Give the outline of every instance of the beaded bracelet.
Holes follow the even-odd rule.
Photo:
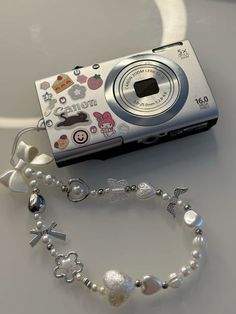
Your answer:
[[[199,268],[199,261],[202,257],[203,252],[207,245],[207,241],[203,238],[201,228],[203,224],[203,220],[201,216],[194,211],[189,204],[186,204],[178,198],[189,189],[185,188],[175,188],[173,197],[161,189],[153,187],[150,183],[144,182],[130,186],[126,180],[120,180],[108,179],[106,188],[101,188],[97,190],[91,189],[85,181],[79,178],[72,178],[66,184],[59,180],[54,176],[43,172],[34,170],[32,166],[42,166],[51,162],[53,158],[45,154],[39,154],[37,148],[26,144],[22,141],[17,145],[13,145],[13,151],[11,161],[14,169],[7,171],[0,176],[0,182],[15,192],[27,192],[29,187],[31,190],[28,207],[34,218],[36,226],[29,232],[34,236],[30,243],[33,248],[40,241],[45,244],[46,248],[55,259],[55,266],[53,273],[56,278],[63,278],[66,283],[71,283],[75,281],[81,283],[93,292],[97,292],[101,295],[106,296],[112,306],[119,306],[127,301],[133,292],[135,287],[139,288],[144,295],[151,295],[156,293],[162,289],[173,288],[177,288],[181,286],[185,277]],[[176,206],[182,207],[185,211],[184,216],[184,223],[193,230],[194,234],[193,245],[193,249],[191,253],[191,260],[177,272],[171,273],[165,282],[152,275],[146,275],[137,280],[132,280],[128,275],[116,270],[108,270],[103,277],[103,285],[99,286],[91,281],[84,272],[83,264],[79,259],[77,252],[72,251],[65,254],[61,254],[57,251],[53,242],[53,238],[65,240],[67,236],[63,233],[55,230],[57,225],[54,221],[48,226],[45,222],[42,216],[46,206],[45,199],[40,193],[39,186],[40,181],[47,186],[56,187],[66,195],[69,201],[76,202],[80,202],[89,197],[98,197],[109,196],[111,200],[122,199],[126,199],[130,193],[135,194],[138,199],[142,200],[149,199],[153,197],[161,197],[166,203],[166,209],[174,218],[176,215]],[[15,152],[18,159],[14,160]]]

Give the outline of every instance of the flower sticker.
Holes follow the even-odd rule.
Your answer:
[[[50,83],[46,81],[44,81],[40,83],[40,89],[45,90],[46,90],[50,87]]]
[[[54,269],[54,274],[56,278],[64,278],[67,283],[69,283],[73,282],[76,274],[82,272],[83,268],[83,264],[79,261],[78,260],[78,254],[75,252],[70,252],[66,255],[60,254],[56,257],[55,261],[57,266]]]
[[[86,87],[82,86],[78,84],[74,84],[68,91],[69,96],[73,99],[71,100],[76,100],[84,98],[86,93]]]

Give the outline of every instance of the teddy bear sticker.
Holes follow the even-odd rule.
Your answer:
[[[93,114],[96,119],[98,123],[98,127],[99,127],[101,132],[104,136],[105,137],[109,137],[115,134],[117,132],[114,130],[115,122],[110,113],[109,112],[105,112],[102,114],[98,112],[94,112]]]

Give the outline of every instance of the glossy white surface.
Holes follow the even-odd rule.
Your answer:
[[[105,161],[92,161],[58,170],[54,164],[47,170],[55,174],[60,178],[79,176],[95,187],[104,187],[106,178],[113,177],[118,179],[127,178],[131,184],[146,181],[164,188],[172,195],[175,186],[189,185],[190,191],[184,196],[203,217],[209,246],[202,266],[177,290],[170,289],[149,297],[137,291],[126,306],[119,309],[119,313],[161,313],[197,314],[202,313],[235,314],[235,300],[236,280],[235,267],[236,255],[230,244],[235,236],[236,142],[235,105],[236,1],[207,0],[165,1],[125,0],[117,1],[104,0],[98,1],[37,1],[3,1],[0,12],[1,69],[0,84],[1,99],[0,126],[1,151],[0,172],[8,168],[12,141],[18,128],[29,124],[41,115],[34,87],[34,80],[71,69],[78,64],[89,64],[129,54],[156,46],[163,42],[180,40],[185,33],[194,46],[220,110],[220,118],[216,127],[208,132],[157,146]],[[62,194],[55,194],[55,189],[41,188],[46,199],[49,223],[55,218],[59,229],[67,234],[68,240],[66,244],[58,241],[58,245],[66,254],[71,248],[78,252],[88,274],[95,282],[101,283],[103,274],[110,269],[118,269],[137,279],[151,273],[165,280],[170,272],[177,272],[190,258],[192,235],[188,227],[182,229],[161,206],[161,202],[152,199],[144,201],[131,199],[120,203],[110,203],[100,200],[87,200],[80,204],[68,203]],[[33,249],[29,246],[30,236],[28,232],[33,225],[33,220],[27,209],[28,196],[10,193],[4,187],[0,187],[1,207],[0,232],[0,312],[6,314],[50,313],[61,314],[66,312],[87,314],[94,313],[111,314],[112,310],[106,301],[78,285],[68,285],[54,277],[52,271],[55,264],[49,253],[39,244]],[[40,143],[40,148],[51,152],[47,136],[44,132],[24,137],[31,143]]]

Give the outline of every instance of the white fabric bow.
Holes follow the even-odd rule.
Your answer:
[[[40,166],[49,164],[54,158],[46,154],[37,154],[39,153],[37,148],[33,146],[28,145],[23,141],[21,141],[18,146],[16,152],[16,156],[18,157],[18,161],[15,166],[13,170],[9,170],[3,173],[0,177],[0,182],[11,190],[11,191],[24,193],[28,191],[28,186],[22,174],[23,168],[27,165],[31,165]]]

